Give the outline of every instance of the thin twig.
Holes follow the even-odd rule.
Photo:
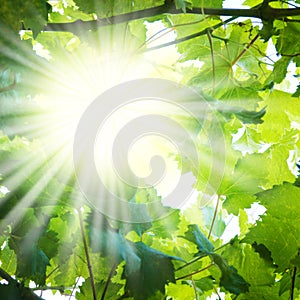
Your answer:
[[[220,200],[220,196],[218,194],[217,201],[215,208],[213,217],[210,228],[209,233],[207,238],[210,239],[212,232],[215,222],[218,210],[218,208]]]
[[[94,278],[92,270],[88,248],[87,242],[85,234],[83,221],[82,214],[80,209],[76,210],[78,211],[80,225],[82,237],[87,263],[89,273],[91,281],[91,284],[93,296],[93,300],[97,300],[95,285]]]
[[[227,246],[227,245],[231,244],[233,239],[230,240],[230,241],[214,249],[214,252],[216,252]]]
[[[57,286],[36,286],[38,287],[30,288],[31,291],[41,291],[50,290],[59,291],[63,292],[63,291],[71,289],[73,287]]]
[[[285,1],[281,0],[282,3],[287,4],[294,7],[295,8],[299,8],[299,6],[297,6],[287,1]]]
[[[71,298],[78,284],[80,277],[78,277],[76,281],[74,286],[73,287],[73,288],[69,297],[69,300],[71,300]]]
[[[195,300],[199,300],[196,287],[193,277],[191,280],[195,295]]]
[[[214,55],[213,44],[210,30],[208,28],[207,33],[207,35],[210,46],[211,55],[212,65],[212,96],[214,96],[215,88],[215,64]]]
[[[284,54],[280,53],[281,56],[286,57],[291,57],[291,58],[300,56],[300,53],[290,54]]]
[[[184,275],[175,279],[176,281],[184,279],[190,277],[194,275],[202,272],[208,269],[214,265],[214,263],[213,263],[209,265],[204,268],[201,269],[193,272],[186,275]]]
[[[294,298],[294,291],[296,278],[297,268],[295,267],[294,266],[291,280],[290,293],[290,300],[293,300]]]
[[[169,46],[178,44],[203,35],[206,35],[208,29],[213,30],[218,28],[224,25],[225,24],[230,22],[236,19],[238,17],[232,17],[215,25],[205,29],[197,33],[192,34],[176,40],[172,41],[159,45],[145,49],[143,52],[147,52],[163,48]]]
[[[222,299],[217,289],[214,287],[214,290],[217,295],[219,299],[219,300],[223,300]]]
[[[231,64],[231,66],[234,66],[247,51],[255,42],[258,38],[259,37],[259,33],[258,32],[255,36],[250,42],[241,52],[234,60]]]
[[[59,269],[59,266],[56,266],[46,277],[47,280],[55,271]]]
[[[167,27],[160,30],[151,36],[144,42],[142,44],[138,49],[139,49],[148,44],[156,40],[173,31],[177,28],[183,26],[187,26],[197,24],[201,22],[202,22],[212,16],[207,16],[202,19],[197,21],[189,22],[178,24],[172,25],[171,27]],[[164,33],[161,35],[159,34]]]
[[[101,298],[101,300],[104,300],[105,298],[106,293],[108,289],[109,284],[114,273],[116,269],[117,265],[116,262],[112,267],[107,279],[106,283],[105,284]]]
[[[183,265],[183,266],[178,267],[175,271],[175,272],[180,270],[192,264],[202,258],[203,257],[199,256],[197,257]]]

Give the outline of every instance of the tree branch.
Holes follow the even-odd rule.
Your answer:
[[[64,23],[49,23],[45,26],[44,31],[67,31],[75,33],[83,31],[96,29],[99,27],[122,23],[143,18],[150,18],[162,14],[181,14],[183,13],[181,9],[177,9],[173,3],[167,2],[163,5],[146,9],[113,16],[105,18],[101,18],[96,20],[86,21],[78,20],[74,22]],[[295,16],[300,16],[300,8],[289,8],[283,9],[273,8],[268,5],[262,5],[249,9],[214,8],[198,8],[186,9],[186,13],[193,14],[202,14],[216,16],[247,17],[256,18],[263,20],[272,20]]]

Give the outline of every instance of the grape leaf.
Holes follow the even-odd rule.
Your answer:
[[[259,221],[256,226],[250,229],[245,238],[245,242],[254,242],[265,245],[267,249],[271,251],[271,255],[276,265],[278,265],[279,271],[291,267],[291,260],[297,256],[300,243],[298,236],[299,227],[297,222],[299,209],[299,203],[298,199],[300,195],[300,189],[291,184],[286,183],[283,185],[274,187],[273,189],[263,192],[258,195],[258,198],[267,209],[266,215],[262,217],[262,221]]]
[[[231,244],[222,252],[222,256],[227,259],[228,263],[233,265],[238,271],[239,269],[239,273],[250,285],[253,290],[257,286],[267,286],[271,285],[274,281],[274,267],[271,262],[268,262],[262,258],[260,256],[249,244],[241,244],[237,242]],[[237,255],[242,251],[244,254],[244,256]]]
[[[202,7],[215,8],[221,8],[222,6],[222,2],[224,1],[220,0],[203,0],[205,1],[199,0],[192,0],[192,3],[194,7],[200,7],[204,6]]]
[[[190,3],[190,1],[180,0],[175,0],[175,5],[177,9],[181,9],[184,13],[186,13],[186,9],[187,7],[190,8],[191,1]]]
[[[193,224],[189,225],[188,226],[188,230],[185,234],[184,238],[190,241],[195,243],[197,245],[198,251],[197,256],[204,256],[208,255],[213,252],[214,248],[213,244],[212,244],[204,234],[199,228],[197,225]]]
[[[28,2],[24,8],[24,23],[26,27],[31,29],[33,33],[33,38],[37,37],[38,33],[43,30],[44,26],[47,24],[48,16],[48,10],[51,6],[44,0],[36,0]]]
[[[92,290],[90,277],[84,281],[82,285],[79,286],[79,292],[76,292],[76,299],[80,300],[93,299],[93,295]],[[111,300],[115,300],[116,298],[121,285],[114,283],[110,282],[106,291],[105,295],[105,299]],[[97,298],[97,299],[101,299],[99,298],[102,297],[106,284],[107,283],[103,281],[101,282],[97,282],[95,283],[95,287]]]
[[[170,297],[175,300],[189,300],[194,298],[195,293],[193,287],[187,284],[180,284],[169,283],[166,287],[166,294]]]
[[[300,62],[299,57],[296,56],[294,58],[292,54],[296,52],[294,51],[298,51],[300,45],[299,41],[294,39],[293,37],[299,33],[300,29],[300,28],[299,24],[295,23],[290,23],[281,30],[277,41],[275,45],[278,52],[280,54],[284,57],[292,57],[298,67]]]
[[[297,87],[296,91],[293,93],[292,97],[299,97],[300,95],[300,83]]]
[[[233,293],[238,295],[239,294],[247,292],[249,289],[249,284],[244,280],[242,276],[239,275],[236,268],[232,266],[229,266],[225,260],[219,255],[214,253],[210,255],[213,259],[215,263],[220,269],[222,273],[220,280],[220,285],[221,285],[229,291]]]
[[[268,167],[267,154],[253,154],[251,155],[247,155],[239,160],[237,164],[233,174],[228,176],[224,177],[218,192],[223,195],[226,195],[226,199],[224,203],[224,207],[229,211],[237,215],[240,208],[250,207],[255,200],[254,194],[261,191],[261,187],[267,184],[266,178],[268,175],[267,169]]]
[[[171,261],[173,259],[179,259],[179,258],[166,255],[160,252],[149,247],[142,242],[138,242],[134,244],[136,255],[140,258],[140,262],[137,266],[135,270],[129,269],[126,262],[124,271],[123,275],[126,280],[126,288],[128,295],[132,296],[138,300],[146,299],[152,295],[155,295],[157,291],[165,292],[165,285],[169,282],[175,282],[174,271],[174,267]],[[129,263],[132,264],[130,256],[129,258]]]

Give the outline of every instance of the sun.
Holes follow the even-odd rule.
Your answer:
[[[29,61],[27,66],[32,68],[32,73],[38,74],[31,81],[29,77],[26,81],[29,90],[36,91],[28,106],[30,113],[22,116],[23,126],[14,128],[13,136],[25,136],[21,143],[28,144],[35,143],[43,155],[33,155],[22,159],[19,166],[27,164],[29,173],[17,172],[1,184],[10,191],[16,190],[29,177],[35,174],[38,170],[44,170],[44,176],[37,180],[29,193],[25,195],[20,202],[21,207],[25,203],[30,194],[33,203],[39,196],[40,191],[55,175],[62,173],[58,178],[66,185],[75,173],[72,164],[72,150],[75,133],[81,116],[92,101],[107,90],[121,83],[140,78],[170,78],[175,80],[179,79],[177,72],[166,66],[172,65],[179,57],[175,47],[155,51],[155,53],[145,53],[140,51],[141,43],[134,35],[129,32],[127,27],[122,25],[116,25],[84,36],[79,37],[71,33],[67,34],[42,32],[36,40],[32,40],[32,34],[28,31],[23,31],[19,33],[23,40],[32,41],[34,50],[41,59],[39,65],[32,65]],[[166,176],[157,186],[159,193],[164,196],[172,187],[171,182],[176,182],[177,170],[177,163],[168,155],[175,149],[171,142],[163,142],[160,136],[155,138],[150,136],[134,144],[128,157],[131,169],[142,177],[149,172],[149,161],[151,157],[160,153],[167,162],[168,168],[175,177]],[[125,122],[144,114],[151,106],[138,104],[124,107],[108,120],[104,131],[100,131],[95,146],[102,149],[104,144],[109,145],[112,138]],[[164,26],[160,23],[156,22],[152,24],[146,24],[147,39]],[[10,212],[8,217],[13,219],[21,214],[18,206]],[[103,173],[109,174],[111,166],[97,168]],[[159,43],[175,38],[174,36],[163,35]],[[53,44],[46,44],[49,33],[53,35]],[[103,163],[103,158],[95,157],[96,161]],[[156,106],[149,109],[153,111],[157,110],[157,101]],[[63,191],[57,191],[57,199]]]

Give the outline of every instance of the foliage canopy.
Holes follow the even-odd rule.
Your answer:
[[[300,14],[299,1],[245,0],[245,9],[225,9],[222,0],[144,0],[106,0],[102,1],[66,0],[2,0],[0,16],[0,172],[1,178],[0,201],[0,275],[4,280],[0,285],[0,299],[41,299],[44,290],[52,290],[81,299],[206,299],[215,294],[221,299],[298,299],[300,295],[300,226],[298,221],[300,210],[299,170],[300,86],[298,82],[300,66]],[[195,137],[200,164],[196,167],[183,157],[177,159],[184,172],[192,172],[196,178],[194,187],[198,194],[197,201],[183,210],[160,205],[160,209],[167,212],[166,217],[158,220],[148,211],[149,223],[129,224],[110,219],[97,211],[81,195],[72,171],[71,144],[75,118],[100,92],[122,81],[138,77],[138,62],[145,58],[153,76],[170,79],[197,90],[215,109],[201,124],[175,116]],[[210,140],[216,133],[214,118],[218,120],[226,150],[221,170],[212,168],[214,160],[219,164],[218,149],[211,149]],[[156,189],[149,187],[134,191],[133,202],[161,201]],[[237,221],[239,229],[228,239],[229,218]],[[264,208],[256,218],[252,218],[255,207]],[[207,185],[211,186],[209,194],[205,194]]]

